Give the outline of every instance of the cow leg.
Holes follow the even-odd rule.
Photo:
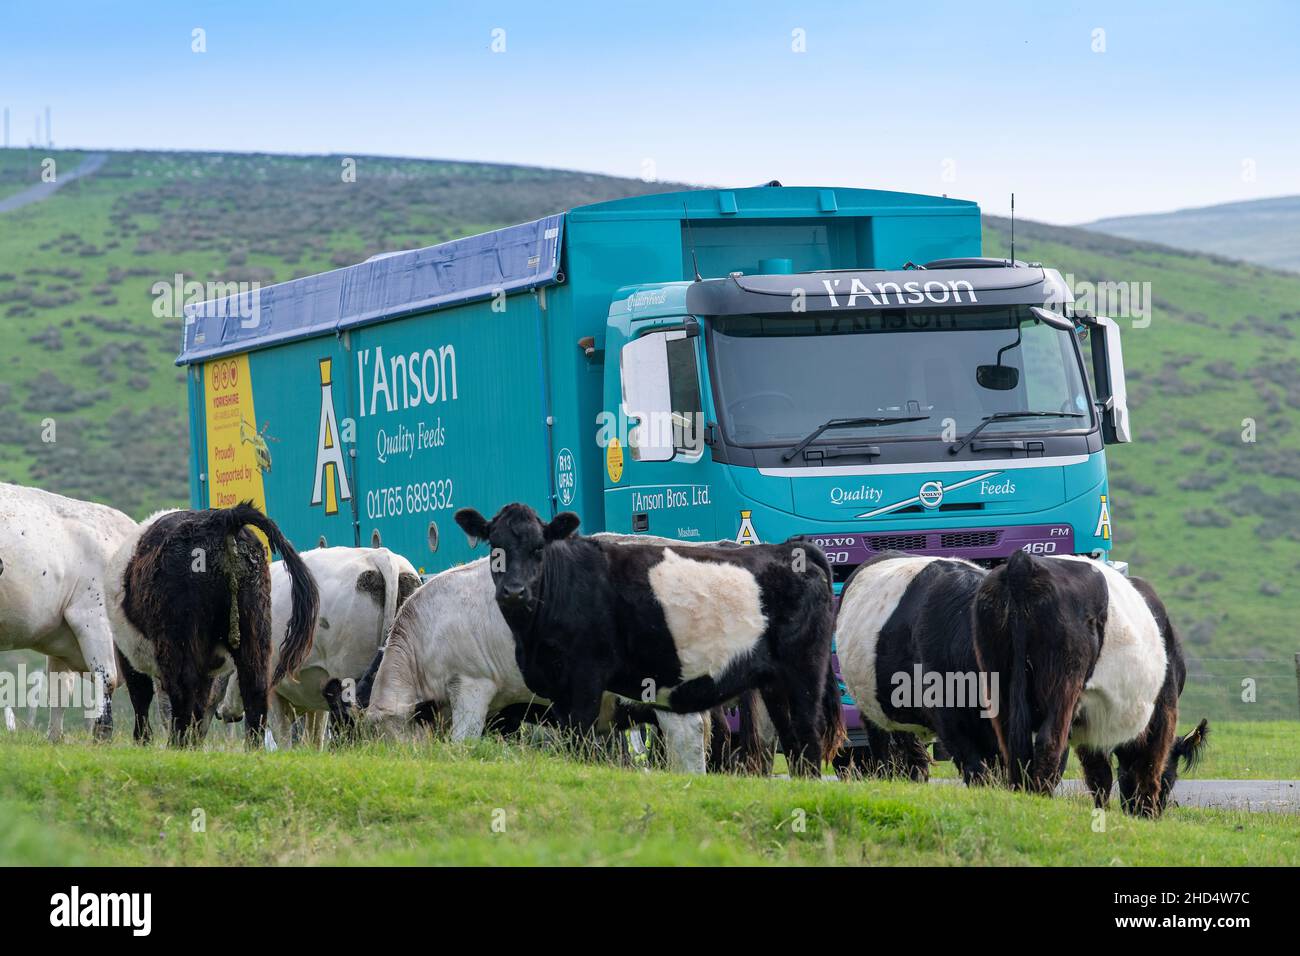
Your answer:
[[[111,737],[112,727],[111,694],[119,682],[115,647],[105,611],[105,599],[102,589],[96,585],[77,594],[64,613],[64,619],[76,637],[86,669],[94,683],[99,713],[95,717],[94,735],[97,740],[105,740]]]
[[[47,736],[50,743],[57,743],[62,740],[64,728],[65,702],[69,701],[73,694],[76,675],[65,661],[53,658],[47,658],[47,691],[51,697],[50,715]]]
[[[1096,807],[1103,810],[1108,806],[1113,782],[1113,774],[1110,754],[1083,746],[1076,746],[1075,752],[1081,766],[1086,788],[1091,793]]]
[[[663,736],[668,755],[668,765],[670,769],[687,773],[704,773],[706,756],[705,735],[706,714],[694,714],[682,715],[659,712],[655,716]]]
[[[788,730],[792,737],[792,748],[785,751],[791,775],[820,777],[822,761],[822,740],[825,721],[822,708],[822,700],[825,687],[827,663],[817,667],[801,662],[803,666],[787,664],[777,679],[785,688],[785,697],[788,702]]]
[[[276,746],[287,748],[293,747],[292,727],[297,713],[276,691],[272,690],[268,692],[267,723],[257,741],[257,746],[265,745],[265,738],[268,730]]]
[[[162,681],[171,709],[169,740],[172,747],[190,746],[194,741],[195,719],[202,706],[197,702],[197,689],[191,675],[175,672],[170,667],[160,667],[164,675]]]
[[[151,677],[132,668],[129,662],[119,652],[118,661],[119,671],[124,679],[134,713],[133,740],[139,744],[148,744],[151,738],[151,729],[149,719],[149,709],[154,697],[154,683]]]
[[[1116,749],[1120,773],[1119,777],[1121,800],[1124,810],[1135,815],[1158,817],[1161,811],[1160,791],[1163,773],[1176,732],[1176,707],[1170,708],[1158,702],[1145,734],[1137,740]]]
[[[174,718],[173,706],[160,678],[155,678],[153,683],[160,721],[164,729],[170,731]]]
[[[786,757],[792,776],[795,772],[792,765],[792,755],[796,748],[793,728],[787,694],[783,687],[774,685],[763,690],[762,699],[782,750]]]
[[[261,749],[265,743],[266,718],[269,707],[272,644],[269,584],[262,577],[242,582],[239,591],[230,599],[238,601],[239,645],[234,654],[239,691],[244,704],[245,742],[248,749]],[[287,734],[282,743],[290,745]]]
[[[449,693],[452,718],[450,737],[452,742],[477,740],[482,736],[490,705],[497,690],[495,682],[485,679],[474,679],[460,678],[451,688]]]
[[[255,655],[240,656],[236,663],[236,676],[239,684],[240,694],[244,704],[245,740],[248,749],[259,749],[263,748],[269,704],[269,678],[265,666],[258,663]],[[283,743],[287,746],[289,741],[286,733]]]
[[[1037,730],[1034,743],[1034,753],[1029,773],[1029,786],[1032,791],[1048,795],[1052,794],[1060,780],[1063,764],[1062,755],[1068,751],[1068,740],[1078,695],[1076,691],[1066,695],[1065,699],[1058,702]]]

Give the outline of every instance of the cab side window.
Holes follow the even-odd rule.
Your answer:
[[[688,455],[694,455],[700,452],[703,442],[703,418],[697,357],[694,339],[682,335],[679,339],[670,337],[666,343],[668,364],[668,374],[674,451]]]

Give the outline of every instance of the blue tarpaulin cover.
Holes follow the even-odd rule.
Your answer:
[[[176,364],[183,365],[346,329],[509,292],[553,284],[558,280],[564,214],[427,247],[385,255],[351,266],[185,307],[182,349]]]

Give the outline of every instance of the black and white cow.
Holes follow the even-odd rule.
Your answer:
[[[1073,741],[1088,786],[1098,807],[1105,807],[1108,803],[1113,781],[1112,756],[1118,759],[1121,803],[1126,809],[1133,809],[1143,764],[1142,744],[1133,742],[1120,745],[1112,752],[1105,752]],[[1172,708],[1172,722],[1176,724],[1178,703],[1186,681],[1186,664],[1179,640],[1163,603],[1149,583],[1142,578],[1127,578],[1128,582],[1140,593],[1155,619],[1163,639],[1168,662],[1168,669],[1156,708]],[[1203,755],[1209,734],[1208,720],[1203,718],[1191,732],[1174,740],[1165,763],[1156,800],[1158,814],[1165,809],[1179,775],[1180,763],[1183,770],[1194,769]]]
[[[1131,813],[1157,817],[1163,809],[1162,782],[1175,741],[1181,666],[1178,641],[1162,605],[1147,585],[1127,578],[1108,564],[1077,555],[1039,559],[1018,551],[1005,564],[986,575],[975,602],[975,647],[983,670],[1000,675],[1000,704],[993,723],[1012,785],[1051,794],[1059,780],[1067,746],[1074,742],[1084,765],[1085,779],[1101,804],[1110,792],[1110,753],[1118,756],[1123,807]]]
[[[843,586],[836,624],[837,651],[842,677],[867,721],[897,736],[880,744],[892,753],[882,769],[924,780],[928,775],[928,755],[906,734],[925,739],[938,736],[967,783],[984,782],[998,761],[998,744],[981,689],[982,678],[973,643],[971,607],[986,572],[978,566],[963,560],[886,553],[856,568]]]
[[[552,700],[567,724],[586,731],[595,724],[605,690],[635,699],[652,687],[659,701],[678,713],[703,712],[752,688],[760,688],[794,774],[819,774],[820,762],[836,754],[844,734],[838,689],[830,663],[833,616],[830,566],[812,544],[760,545],[738,549],[615,543],[576,535],[579,516],[564,511],[545,525],[531,507],[517,503],[506,506],[490,521],[473,509],[458,510],[455,520],[472,539],[488,540],[493,548],[491,568],[498,605],[515,638],[517,662],[529,689]]]
[[[323,691],[331,706],[331,721],[346,733],[356,723],[353,704],[362,709],[367,723],[390,735],[404,737],[414,722],[440,723],[449,718],[451,741],[477,740],[489,725],[505,734],[517,731],[523,721],[536,722],[545,716],[551,703],[528,689],[516,663],[514,639],[494,600],[495,589],[486,557],[433,575],[403,604],[387,640],[356,687],[354,701],[346,700],[341,682],[333,681]],[[704,716],[655,713],[654,720],[663,734],[670,768],[692,773],[705,771]],[[598,724],[602,730],[618,723],[622,709],[615,695],[605,695]]]

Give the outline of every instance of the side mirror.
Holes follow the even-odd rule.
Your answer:
[[[1091,346],[1098,403],[1102,406],[1103,439],[1107,444],[1131,442],[1132,438],[1128,409],[1124,366],[1118,325],[1110,317],[1096,316],[1084,320],[1092,327]]]
[[[1030,312],[1040,321],[1052,327],[1064,331],[1075,332],[1075,323],[1060,314],[1041,307],[1031,307]]]
[[[978,365],[976,371],[976,380],[981,387],[992,390],[1007,391],[1015,389],[1019,381],[1019,371],[1015,367],[999,365]]]

